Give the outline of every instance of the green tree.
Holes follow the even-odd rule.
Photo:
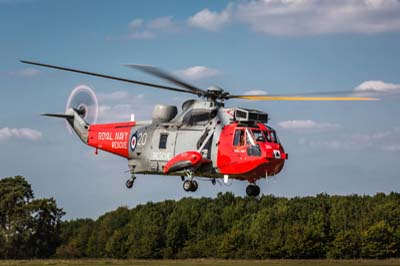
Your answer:
[[[53,255],[60,241],[59,236],[61,218],[64,214],[63,209],[58,208],[54,199],[34,199],[34,195],[30,184],[21,176],[4,178],[0,180],[0,239],[2,239],[0,243],[0,248],[3,252],[0,253],[1,258],[44,258]]]
[[[362,257],[367,258],[387,258],[391,257],[397,253],[397,249],[398,244],[395,237],[394,233],[394,229],[384,221],[379,221],[373,225],[363,232],[362,237],[362,245],[361,249]]]
[[[350,231],[342,231],[337,234],[336,237],[332,242],[328,252],[328,257],[335,259],[354,259],[360,257],[360,236],[356,231],[352,230]]]
[[[89,237],[91,236],[95,222],[90,219],[78,219],[76,220],[66,221],[61,224],[61,236],[62,245],[59,246],[56,252],[57,257],[62,258],[75,258],[88,257],[87,249],[88,245]]]

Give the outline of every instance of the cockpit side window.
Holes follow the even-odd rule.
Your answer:
[[[245,133],[244,129],[237,129],[235,132],[233,144],[235,146],[243,146],[245,142]]]
[[[274,137],[276,143],[280,143],[280,141],[277,135],[275,130],[273,130],[272,133]]]
[[[266,137],[268,142],[279,143],[279,140],[277,136],[275,131],[274,130],[270,130],[268,131],[264,131],[264,133]]]
[[[266,138],[267,142],[272,142],[271,138],[270,133],[269,131],[264,131],[264,134]]]

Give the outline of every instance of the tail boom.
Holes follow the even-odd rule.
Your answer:
[[[89,126],[88,135],[88,139],[87,144],[90,146],[127,158],[129,158],[129,141],[131,132],[131,128],[137,124],[134,122],[119,122],[121,123],[101,124],[94,124]]]

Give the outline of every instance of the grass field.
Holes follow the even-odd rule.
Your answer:
[[[71,266],[114,266],[112,265],[121,266],[199,266],[206,266],[210,265],[225,266],[231,265],[236,266],[282,266],[286,265],[291,266],[370,266],[389,266],[400,265],[400,259],[394,260],[219,260],[207,259],[185,260],[119,260],[105,259],[91,260],[87,260],[10,260],[0,261],[0,266]]]

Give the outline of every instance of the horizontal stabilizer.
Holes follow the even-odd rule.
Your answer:
[[[63,118],[67,119],[70,118],[74,118],[74,115],[68,114],[58,114],[44,113],[46,114],[41,114],[41,116],[55,117],[59,118]]]

